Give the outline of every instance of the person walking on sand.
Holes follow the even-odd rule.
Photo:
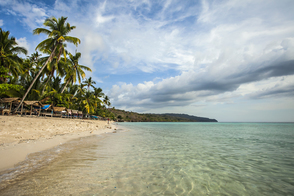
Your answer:
[[[109,117],[108,119],[108,125],[109,123]]]

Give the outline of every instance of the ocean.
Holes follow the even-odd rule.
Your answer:
[[[294,123],[119,123],[119,129],[114,133],[77,139],[49,150],[30,155],[26,161],[20,164],[13,169],[0,176],[0,195],[135,195],[247,195],[251,196],[260,195],[294,195]]]

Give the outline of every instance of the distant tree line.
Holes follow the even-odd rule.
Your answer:
[[[141,114],[134,112],[130,112],[113,108],[107,110],[111,111],[115,116],[115,117],[118,121],[125,122],[217,122],[217,120],[203,117],[192,116],[185,114],[175,114],[171,113],[163,114]]]

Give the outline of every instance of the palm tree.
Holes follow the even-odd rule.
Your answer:
[[[101,91],[104,91],[100,88],[95,88],[94,86],[94,94],[96,98],[99,98],[104,97],[104,93]]]
[[[84,88],[85,86],[85,84],[80,83],[82,84],[78,85],[76,96],[77,94],[77,97],[81,97],[82,96],[86,93]]]
[[[79,38],[68,36],[67,35],[70,31],[76,28],[75,26],[70,26],[69,22],[65,24],[67,17],[62,17],[57,20],[55,17],[50,17],[52,18],[47,18],[43,24],[45,26],[49,28],[50,30],[43,28],[36,28],[33,32],[33,34],[37,34],[44,33],[49,36],[48,37],[48,38],[37,45],[36,50],[38,49],[43,52],[48,51],[48,49],[51,53],[49,57],[42,67],[30,86],[27,90],[26,94],[23,97],[19,105],[16,109],[17,110],[23,102],[27,95],[30,90],[37,79],[49,62],[51,62],[56,55],[57,59],[57,63],[58,62],[62,53],[64,53],[64,57],[66,58],[66,55],[64,47],[64,42],[69,42],[75,44],[76,46],[81,42]]]
[[[47,77],[47,78],[43,80],[46,81],[44,84],[42,92],[44,92],[45,89],[48,83],[54,76],[54,75],[62,77],[66,74],[66,70],[67,65],[65,61],[61,61],[57,62],[58,58],[56,57],[55,56],[51,62],[47,64],[46,68],[43,72],[42,74],[44,79],[44,75],[48,76]],[[43,58],[40,60],[44,62],[51,56],[48,56]]]
[[[17,56],[18,52],[20,54],[27,54],[27,50],[25,48],[17,46],[18,45],[14,37],[9,37],[10,32],[8,31],[3,31],[1,27],[0,29],[0,63],[1,69],[5,69],[8,73],[6,72],[5,76],[0,77],[0,82],[1,80],[4,84],[5,83],[7,82],[7,78],[9,78],[9,74],[10,72],[13,76],[17,76],[20,71],[20,66],[22,62],[21,58]]]
[[[95,107],[96,111],[98,106],[100,108],[103,102],[100,98],[104,97],[104,93],[101,91],[104,91],[100,88],[96,88],[94,87],[93,95],[95,96],[97,102],[96,109]]]
[[[90,86],[94,88],[96,88],[92,85],[97,83],[91,79],[93,78],[91,77],[90,77],[84,81],[83,82],[88,88],[88,92],[90,87]]]
[[[0,27],[0,96],[4,96],[3,95],[7,96],[8,95],[8,91],[12,90],[17,91],[23,89],[23,87],[12,82],[13,79],[17,79],[17,77],[21,71],[21,69],[22,59],[17,56],[18,53],[28,54],[26,49],[22,47],[18,47],[14,37],[9,36],[10,32],[8,31],[3,31]]]
[[[95,108],[97,108],[97,100],[92,92],[87,91],[81,99],[82,99],[82,105],[83,103],[85,110],[86,108],[87,113],[93,113]]]
[[[37,50],[35,53],[31,54],[31,56],[28,56],[29,60],[34,64],[37,64],[40,60],[40,58],[39,57],[43,55],[41,54],[39,54]]]
[[[36,75],[41,67],[40,64],[40,58],[38,58],[42,55],[37,52],[34,53],[30,55],[32,56],[27,56],[27,58],[23,60],[23,62],[21,66],[21,73],[20,80],[28,80],[32,81],[31,77],[34,75]]]
[[[105,105],[110,106],[111,104],[109,99],[108,96],[105,96],[103,101]]]
[[[89,67],[82,65],[81,66],[78,62],[81,56],[81,53],[79,52],[74,55],[74,56],[70,53],[69,52],[69,57],[67,60],[69,63],[69,65],[65,79],[65,81],[67,81],[61,93],[63,93],[65,89],[69,83],[70,81],[72,84],[75,83],[77,78],[80,85],[81,81],[81,77],[83,80],[85,77],[85,72],[82,70],[86,70],[92,72],[92,71]]]

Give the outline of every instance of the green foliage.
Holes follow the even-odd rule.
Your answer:
[[[27,54],[27,50],[25,48],[17,46],[18,45],[15,38],[10,36],[10,32],[8,31],[3,31],[1,27],[0,30],[0,66],[2,67],[0,71],[2,72],[1,74],[0,81],[7,83],[7,76],[10,75],[17,77],[19,72],[20,72],[20,66],[22,62],[22,59],[17,56],[17,54]],[[3,69],[7,69],[5,73],[3,73]]]
[[[9,72],[9,69],[2,66],[0,66],[0,77],[3,78],[12,78],[12,76],[6,74]]]
[[[19,91],[23,89],[23,86],[11,84],[0,84],[0,96],[7,95],[8,92],[11,91]]]
[[[44,25],[47,28],[37,28],[32,32],[35,34],[45,34],[49,37],[37,45],[36,49],[40,50],[41,52],[50,55],[41,58],[39,52],[36,52],[24,59],[19,58],[16,54],[21,53],[26,54],[26,50],[22,47],[18,47],[14,37],[9,37],[9,31],[3,31],[0,27],[0,97],[22,97],[27,100],[39,100],[45,104],[51,104],[54,106],[61,106],[82,111],[85,113],[94,114],[104,117],[115,119],[115,115],[105,107],[110,105],[109,97],[105,96],[101,88],[97,88],[93,85],[97,83],[90,78],[87,79],[84,71],[92,71],[89,67],[79,64],[78,61],[82,54],[78,52],[74,55],[67,53],[65,41],[77,45],[80,43],[80,39],[74,37],[68,36],[68,33],[76,27],[66,23],[67,17],[62,17],[58,19],[52,17],[45,20]],[[61,84],[64,77],[65,84]],[[89,90],[91,86],[94,90]],[[79,85],[74,83],[79,82]]]
[[[115,116],[117,116],[118,121],[137,122],[218,122],[214,119],[210,119],[201,117],[191,116],[183,114],[140,114],[138,113],[125,111],[112,108],[107,110],[111,111]]]

